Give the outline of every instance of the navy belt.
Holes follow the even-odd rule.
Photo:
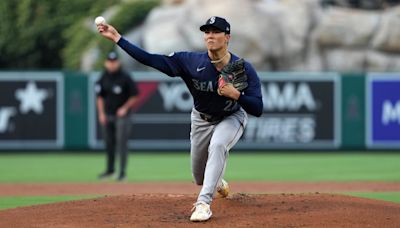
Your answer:
[[[217,122],[221,121],[227,116],[223,115],[225,116],[212,116],[207,114],[201,113],[199,113],[200,117],[204,120],[208,122]]]

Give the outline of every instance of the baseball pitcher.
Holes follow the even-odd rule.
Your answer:
[[[103,36],[113,41],[132,57],[143,64],[150,66],[172,77],[178,76],[184,81],[193,97],[194,105],[191,115],[191,131],[190,135],[191,145],[191,165],[192,173],[195,183],[202,186],[193,210],[190,220],[195,222],[200,221],[207,221],[212,215],[210,207],[214,195],[217,191],[221,196],[226,197],[229,192],[228,184],[223,178],[230,149],[234,146],[242,135],[248,119],[247,113],[257,117],[262,115],[263,105],[259,77],[251,64],[228,51],[228,44],[231,37],[231,26],[224,18],[214,16],[205,21],[207,22],[199,28],[204,34],[204,41],[207,51],[203,52],[179,52],[168,55],[151,54],[139,48],[122,37],[114,27],[108,24],[97,24],[98,31]]]

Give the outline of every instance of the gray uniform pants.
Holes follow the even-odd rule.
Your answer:
[[[248,120],[247,113],[242,109],[225,118],[220,123],[213,123],[203,120],[197,110],[193,109],[191,115],[191,131],[190,135],[191,143],[191,167],[194,180],[197,185],[203,185],[198,197],[197,201],[203,201],[210,204],[217,187],[224,175],[226,164],[230,149],[234,146],[242,135]]]
[[[120,174],[125,174],[126,167],[128,156],[128,139],[130,131],[131,125],[130,119],[131,115],[127,114],[125,117],[119,118],[112,116],[107,116],[107,122],[105,126],[103,126],[103,136],[105,141],[107,154],[107,172],[115,172],[115,158],[117,154],[120,159]]]

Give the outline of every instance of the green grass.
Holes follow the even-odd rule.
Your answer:
[[[254,154],[232,155],[228,165],[227,176],[237,180],[254,180],[283,181],[377,181],[400,181],[400,174],[399,170],[400,160],[400,154],[385,154],[379,153],[373,154],[351,153],[325,153],[321,152],[316,154],[289,153],[264,155]]]
[[[400,181],[399,167],[400,163],[400,154],[377,152],[371,153],[335,153],[331,152],[309,153],[268,153],[232,152],[228,160],[226,172],[226,178],[231,181],[340,181]],[[76,153],[65,153],[55,152],[42,154],[32,153],[14,153],[0,154],[0,183],[50,183],[73,182],[97,182],[97,175],[105,168],[105,155],[101,153],[88,152]],[[132,152],[130,156],[128,166],[128,181],[191,181],[190,160],[189,153],[142,153]],[[87,198],[94,198],[95,196],[17,196],[13,197],[0,197],[0,209],[37,204],[49,203]],[[400,192],[374,192],[372,193],[344,193],[348,195],[391,201],[400,203]]]
[[[22,196],[4,197],[0,197],[0,210],[3,209],[14,208],[24,206],[53,203],[74,200],[76,200],[94,198],[98,196],[90,196],[84,195],[86,196]]]
[[[378,152],[374,153],[333,153],[329,152],[313,153],[269,153],[265,154],[259,153],[234,152],[229,156],[226,172],[226,179],[240,181],[365,181],[400,181],[399,167],[400,163],[400,154],[390,153],[386,154]],[[0,183],[21,183],[56,182],[95,182],[97,175],[105,168],[105,155],[100,153],[65,154],[56,153],[54,154],[0,154]],[[128,164],[128,181],[188,181],[192,180],[190,168],[190,158],[188,153],[131,153]]]
[[[352,192],[350,193],[345,193],[346,195],[350,195],[352,196],[368,198],[373,199],[377,199],[387,201],[400,203],[400,192],[364,192],[356,193]]]
[[[59,154],[38,154],[0,155],[0,183],[17,183],[62,182],[97,182],[97,177],[105,168],[105,154],[92,154],[88,153],[76,154]],[[129,180],[134,181],[159,181],[182,180],[188,180],[191,178],[188,155],[178,154],[154,154],[150,155],[144,154],[131,154],[129,159],[127,172]]]

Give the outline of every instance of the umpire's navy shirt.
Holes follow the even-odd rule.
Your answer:
[[[100,79],[97,81],[95,91],[96,89],[96,94],[104,99],[105,107],[105,111],[107,115],[115,115],[119,107],[121,107],[129,98],[138,94],[138,91],[135,83],[129,75],[129,74],[124,71],[120,69],[116,72],[110,73],[105,70]]]

